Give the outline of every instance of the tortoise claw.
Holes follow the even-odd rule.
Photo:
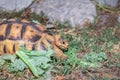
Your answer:
[[[55,58],[62,60],[64,60],[68,58],[69,57],[65,54],[61,54],[61,56],[59,53],[55,53],[54,57],[55,55]]]
[[[63,54],[60,58],[61,60],[65,60],[69,58],[68,57],[66,54]]]

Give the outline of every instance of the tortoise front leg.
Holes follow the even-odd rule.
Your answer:
[[[62,50],[57,47],[56,46],[55,44],[53,47],[53,49],[55,52],[54,56],[59,59],[64,60],[68,58],[69,57],[65,54],[64,54]]]

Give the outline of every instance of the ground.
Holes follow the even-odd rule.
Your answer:
[[[59,22],[56,23],[54,29],[48,29],[53,32],[61,34],[63,37],[69,41],[69,46],[68,50],[64,52],[64,53],[68,55],[69,57],[67,60],[63,61],[55,59],[52,59],[51,65],[52,65],[54,70],[53,70],[50,72],[52,76],[51,77],[52,80],[119,80],[120,78],[120,23],[118,22],[117,21],[117,17],[118,15],[110,11],[102,9],[98,11],[99,16],[97,17],[96,18],[95,22],[90,24],[82,29],[76,28],[70,28],[68,24],[63,24]],[[2,65],[0,68],[0,80],[29,80],[29,79],[33,80],[37,79],[32,73],[30,69],[28,69],[28,68],[23,71],[15,72],[9,72],[7,68],[9,67],[10,62],[6,60],[6,64]],[[17,17],[24,18],[29,17],[30,20],[37,20],[43,24],[45,25],[49,23],[47,19],[44,15],[40,16],[39,15],[40,18],[38,19],[38,15],[33,14],[31,15],[24,13],[20,12],[19,14],[17,13],[11,13],[8,15],[9,14],[5,12],[3,13],[5,14],[1,13],[1,20],[4,18],[12,18]],[[38,80],[43,80],[39,78],[38,78]]]

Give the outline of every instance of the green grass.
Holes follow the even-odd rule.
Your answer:
[[[111,61],[111,57],[110,57],[106,54],[112,51],[110,50],[113,49],[113,46],[120,41],[119,35],[118,35],[120,28],[119,26],[114,27],[116,28],[112,28],[110,27],[101,29],[101,31],[94,30],[96,29],[94,28],[90,28],[90,27],[82,29],[80,34],[78,34],[74,36],[67,34],[69,35],[64,35],[64,32],[63,35],[68,39],[69,43],[70,41],[68,51],[65,53],[70,57],[67,60],[63,61],[59,61],[59,60],[54,62],[54,66],[60,66],[58,67],[57,68],[58,71],[55,73],[60,74],[61,74],[61,73],[65,75],[69,74],[73,71],[80,68],[84,70],[85,69],[87,70],[89,67],[98,68],[102,67],[102,63],[104,63],[106,61]],[[77,57],[76,53],[80,53],[79,54],[85,53],[86,54],[82,56],[82,59]],[[113,51],[113,56],[115,56],[115,54]],[[119,63],[118,66],[119,68]],[[120,60],[119,58],[116,59],[119,59]],[[104,61],[101,61],[102,60]]]
[[[7,54],[0,57],[0,63],[1,69],[4,67],[1,67],[7,65],[9,66],[7,70],[7,71],[15,74],[16,73],[20,72],[24,72],[25,69],[29,68],[35,77],[39,78],[43,78],[41,77],[45,78],[51,76],[46,74],[49,73],[50,73],[50,72],[52,68],[51,62],[51,58],[50,58],[53,54],[54,53],[52,49],[49,47],[48,46],[48,51],[43,51],[45,50],[39,51],[32,51],[26,50],[23,48],[22,47],[21,51],[17,51],[16,53],[18,57],[17,57],[13,55]]]
[[[89,28],[91,27],[85,28],[84,27],[81,31],[80,29],[80,33],[77,33],[77,30],[74,36],[69,34],[64,34],[63,32],[63,36],[69,41],[69,47],[67,51],[64,53],[68,55],[68,59],[63,61],[62,61],[58,59],[50,58],[47,61],[51,61],[51,65],[50,63],[49,66],[52,66],[52,72],[53,72],[57,75],[68,75],[72,72],[76,70],[82,69],[84,71],[85,69],[86,73],[88,69],[92,67],[93,68],[98,69],[103,66],[102,64],[106,61],[108,61],[108,63],[104,65],[108,67],[109,67],[114,64],[116,67],[120,67],[120,61],[119,53],[111,52],[111,48],[112,50],[114,46],[116,43],[117,45],[120,40],[119,34],[120,26],[116,26],[115,28],[107,27],[109,28],[104,28],[99,31],[98,29],[98,31],[94,28]],[[8,56],[5,58],[3,58],[7,61],[1,60],[0,61],[0,65],[1,65],[3,65],[5,61],[7,64],[8,65],[12,65],[10,69],[14,72],[17,71],[17,72],[20,71],[24,70],[25,67],[30,68],[34,75],[35,76],[41,75],[42,74],[46,72],[46,70],[48,67],[47,62],[45,64],[46,65],[39,66],[42,70],[38,72],[44,72],[39,74],[33,65],[37,65],[33,63],[39,58],[35,58],[34,55],[35,57],[35,55],[40,57],[36,51],[36,54],[24,54],[27,55],[27,56],[21,56],[22,54],[17,53],[20,58],[17,58],[17,60],[13,57]],[[32,63],[28,61],[31,61],[31,59],[27,57],[28,56],[34,57],[34,58],[35,60],[32,61]],[[77,54],[82,54],[81,58],[77,57]],[[108,57],[108,53],[111,53],[112,55],[112,59],[109,55]],[[117,59],[119,62],[115,63],[114,60],[115,59]],[[42,62],[38,64],[43,64],[44,61],[40,61]],[[49,56],[50,56],[48,51],[48,53],[45,54]],[[22,67],[18,67],[19,65],[23,65]],[[1,66],[0,69],[0,71],[3,67]],[[20,63],[22,64],[17,64],[16,66],[16,63]],[[29,51],[25,53],[30,53]],[[23,62],[20,61],[23,60]],[[62,27],[64,27],[63,25]],[[24,51],[23,49],[22,51]],[[47,66],[47,68],[45,67]],[[45,59],[45,56],[44,57]],[[22,58],[23,57],[25,58]],[[9,59],[11,60],[8,60]]]
[[[69,74],[74,68],[74,70],[78,68],[76,67],[79,66],[80,61],[77,57],[75,53],[76,53],[76,49],[73,49],[65,53],[70,57],[68,59],[63,61],[59,60],[55,60],[54,59],[53,64],[56,69],[55,73],[57,74],[61,74],[61,73],[65,75]],[[57,65],[57,69],[56,67]]]

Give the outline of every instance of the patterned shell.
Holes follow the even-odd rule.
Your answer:
[[[62,39],[63,38],[59,35],[56,35],[52,34],[44,27],[39,24],[37,24],[31,21],[29,21],[22,19],[23,20],[19,19],[9,19],[11,20],[7,20],[0,23],[0,54],[8,53],[13,54],[18,50],[20,50],[20,46],[22,45],[28,50],[47,50],[48,45],[52,45],[51,46],[55,52],[55,57],[58,58],[62,59],[66,59],[68,57],[63,53],[62,49],[64,48],[64,49],[68,48],[68,43]]]

